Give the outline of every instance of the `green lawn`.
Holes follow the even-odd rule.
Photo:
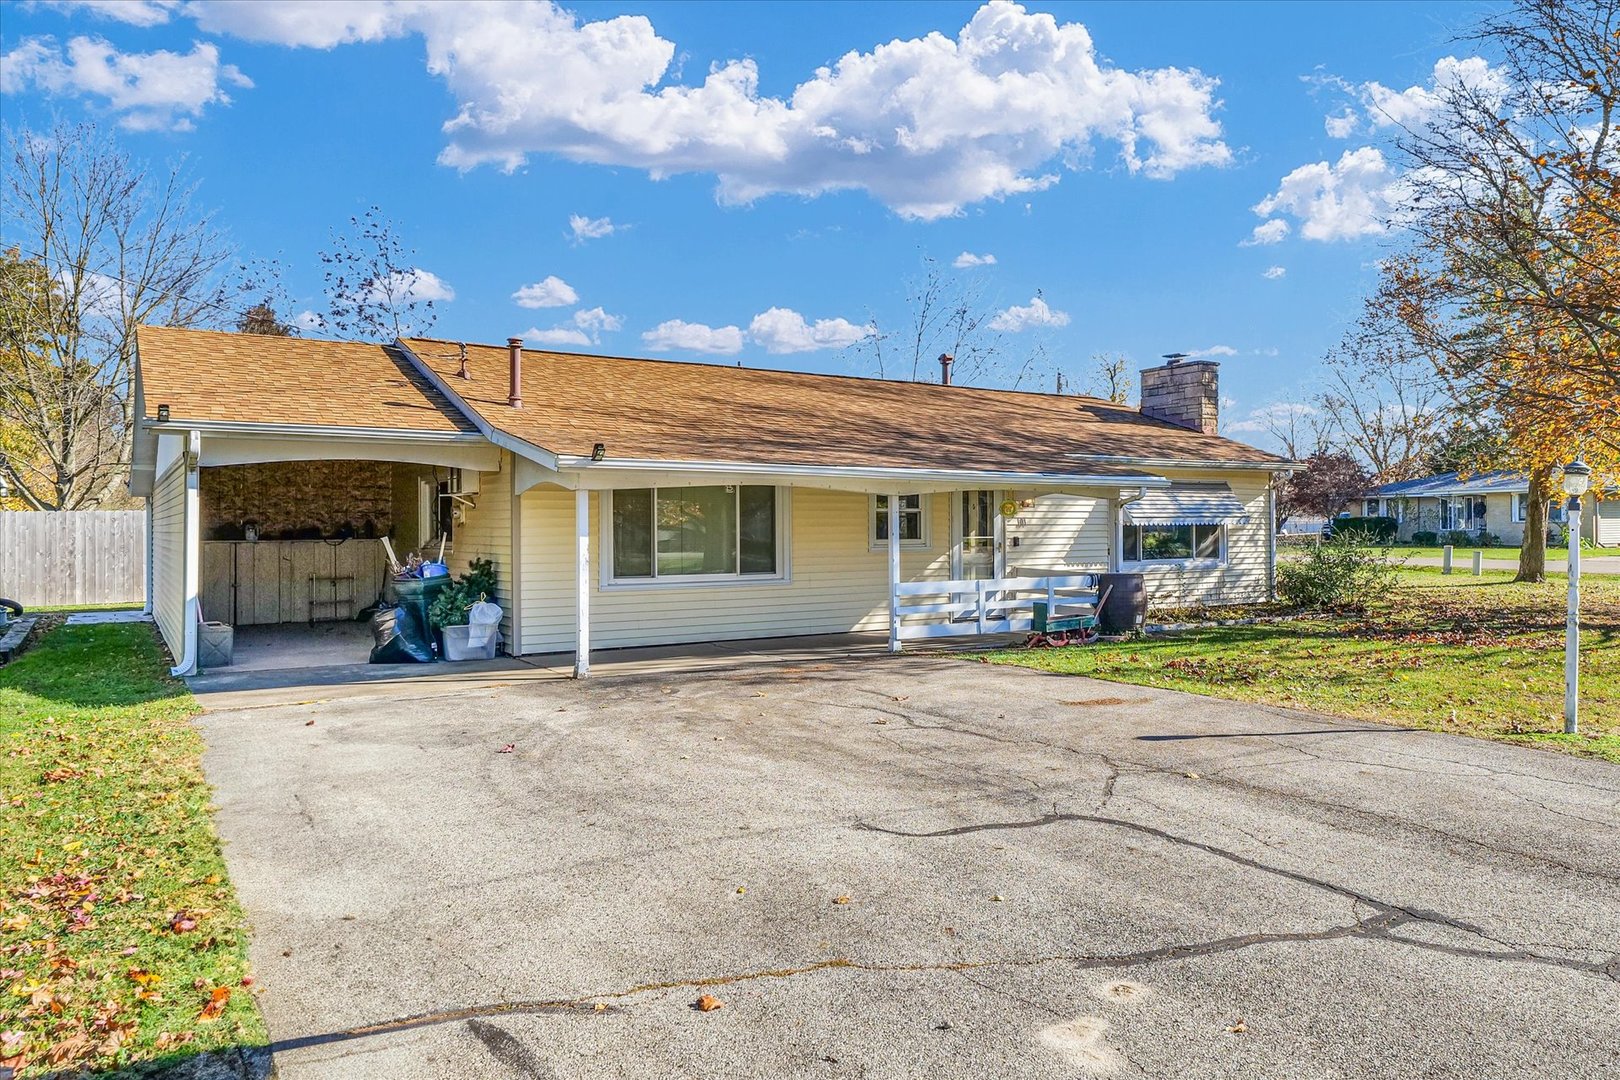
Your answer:
[[[1301,708],[1347,717],[1540,745],[1620,762],[1620,579],[1602,578],[1583,584],[1582,734],[1562,735],[1564,589],[1561,581],[1533,585],[1512,583],[1508,572],[1488,572],[1479,578],[1441,575],[1437,570],[1401,572],[1399,586],[1358,615],[1316,617],[1300,621],[1197,630],[1121,643],[1048,650],[1007,650],[989,655],[988,660],[1114,681]]]
[[[0,938],[0,1064],[32,1076],[188,1058],[208,1049],[265,1044],[265,1033],[250,991],[244,918],[231,889],[209,814],[209,792],[200,770],[201,739],[189,720],[198,707],[184,685],[166,675],[167,662],[148,623],[56,628],[0,674]]]

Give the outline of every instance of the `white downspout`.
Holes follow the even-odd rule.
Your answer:
[[[185,597],[182,636],[182,653],[176,666],[169,673],[175,677],[196,675],[200,616],[199,584],[200,574],[200,518],[199,475],[201,434],[195,430],[187,434],[188,441],[184,459],[185,485],[183,527],[183,585]]]
[[[146,498],[145,543],[145,578],[143,614],[155,618],[153,573],[154,569],[154,520],[153,505],[155,492]]]
[[[1113,535],[1110,539],[1111,547],[1110,569],[1114,572],[1119,572],[1122,560],[1119,548],[1121,540],[1123,525],[1123,508],[1146,497],[1148,490],[1145,486],[1137,489],[1135,495],[1128,495],[1116,500],[1115,505],[1115,529]]]

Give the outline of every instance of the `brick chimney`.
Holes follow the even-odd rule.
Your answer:
[[[1166,354],[1164,365],[1140,370],[1141,413],[1146,416],[1207,434],[1217,434],[1219,401],[1218,382],[1218,362],[1206,359],[1189,359],[1184,353]]]

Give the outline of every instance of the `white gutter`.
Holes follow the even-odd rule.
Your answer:
[[[212,435],[237,435],[254,436],[416,441],[438,443],[480,443],[488,440],[479,432],[437,432],[409,429],[333,426],[313,424],[287,424],[172,419],[166,423],[144,418],[141,422],[142,427],[155,433],[179,433],[195,432]]]
[[[650,471],[696,473],[744,473],[784,477],[851,478],[901,482],[959,482],[983,486],[995,483],[1154,489],[1168,488],[1172,484],[1167,478],[1147,475],[1117,475],[1023,472],[1000,470],[927,469],[884,466],[826,466],[727,461],[702,461],[618,458],[597,462],[586,456],[557,455],[557,469],[571,471]]]
[[[1266,462],[1242,462],[1200,459],[1155,458],[1142,456],[1104,455],[1074,453],[1065,455],[1072,460],[1156,468],[1191,468],[1213,470],[1241,470],[1296,471],[1306,468],[1304,462],[1285,460]]]
[[[393,346],[401,351],[418,371],[476,426],[483,437],[498,446],[554,472],[558,469],[558,457],[550,451],[498,429],[477,410],[468,404],[434,369],[415,354],[402,338],[397,338]]]

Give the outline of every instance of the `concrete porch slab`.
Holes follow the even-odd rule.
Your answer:
[[[424,665],[372,665],[364,662],[273,668],[240,665],[209,671],[185,681],[209,711],[383,696],[412,697],[511,685],[518,682],[572,679],[572,653],[555,653],[514,658]],[[698,643],[603,651],[592,655],[591,677],[641,676],[800,664],[819,664],[888,657],[886,633],[845,634]],[[982,648],[995,642],[978,640],[971,647]],[[308,655],[300,648],[292,656]]]

